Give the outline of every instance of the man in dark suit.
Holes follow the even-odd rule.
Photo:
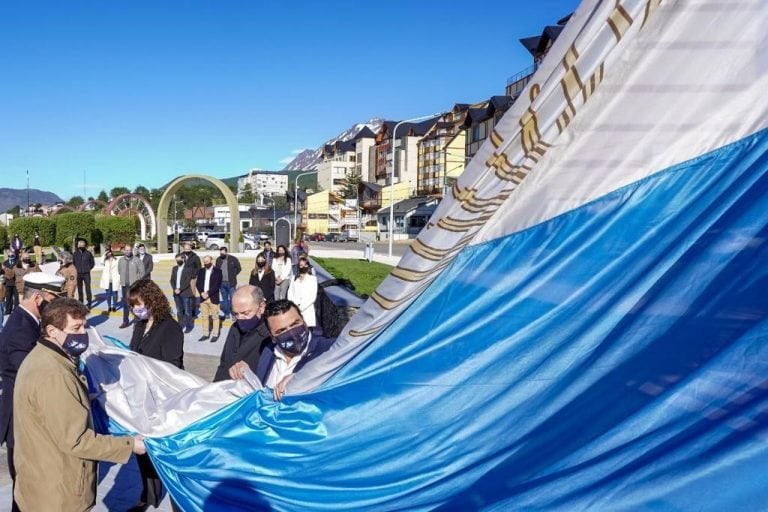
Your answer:
[[[286,387],[293,375],[300,370],[309,362],[329,349],[335,340],[326,338],[314,337],[305,322],[297,305],[288,300],[279,300],[268,304],[263,316],[271,337],[271,342],[263,350],[256,365],[248,365],[265,387],[273,388],[273,397],[279,401],[284,395]],[[233,378],[243,378],[248,367],[238,363],[230,371]]]
[[[80,238],[77,242],[77,249],[74,253],[73,258],[73,262],[77,272],[77,282],[78,300],[83,303],[90,309],[92,301],[91,280],[91,272],[95,265],[93,254],[86,249],[86,241]],[[85,288],[85,295],[83,289],[83,288]]]
[[[0,373],[2,377],[2,398],[0,402],[0,442],[6,443],[9,474],[15,482],[16,473],[13,460],[14,448],[13,417],[13,399],[16,375],[22,362],[35,346],[41,336],[40,321],[42,311],[49,302],[64,294],[65,278],[41,272],[34,272],[24,276],[24,295],[19,305],[9,317],[0,335]],[[19,511],[18,507],[14,501],[10,510]]]
[[[211,328],[214,333],[210,340],[213,343],[219,339],[220,333],[219,304],[219,293],[222,282],[222,270],[213,266],[213,260],[211,256],[205,256],[203,260],[203,267],[198,272],[196,282],[196,287],[200,296],[200,308],[203,325],[203,336],[197,341],[204,341],[208,339],[211,334]],[[212,323],[212,327],[209,325],[209,318]]]
[[[185,266],[190,266],[193,270],[193,280],[197,275],[197,274],[202,267],[201,259],[192,249],[191,243],[187,242],[183,246],[183,252],[185,256]],[[195,286],[193,284],[192,289],[193,296],[191,314],[195,319],[199,313],[199,305],[198,301],[199,295]]]
[[[245,364],[245,368],[255,368],[264,347],[270,343],[270,337],[269,332],[262,318],[266,303],[262,291],[257,287],[250,285],[245,285],[236,290],[232,298],[232,312],[237,320],[230,329],[222,351],[220,363],[214,378],[214,382],[235,378],[242,378],[242,373],[234,371]]]
[[[177,314],[177,320],[187,334],[193,329],[192,303],[194,299],[194,295],[192,289],[192,282],[195,278],[197,269],[187,265],[185,256],[182,252],[176,255],[176,261],[177,265],[173,267],[171,274],[170,282],[173,293]]]

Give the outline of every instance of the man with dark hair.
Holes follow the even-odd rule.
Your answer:
[[[118,261],[118,271],[120,282],[122,298],[123,316],[123,323],[119,326],[121,329],[129,327],[129,315],[128,292],[132,285],[144,277],[145,267],[138,258],[134,258],[132,245],[126,244],[124,247],[123,255]]]
[[[220,247],[220,255],[216,260],[215,266],[222,270],[222,284],[220,289],[221,297],[220,305],[224,318],[230,316],[232,309],[232,293],[237,287],[237,276],[242,270],[241,265],[238,258],[228,254],[227,247]]]
[[[266,387],[272,388],[275,400],[279,400],[284,396],[286,387],[293,375],[300,370],[309,362],[329,349],[333,342],[332,339],[313,337],[309,328],[306,324],[297,305],[287,300],[280,300],[271,303],[267,306],[264,317],[271,336],[271,343],[263,350],[255,369],[255,374]],[[234,378],[243,378],[245,368],[240,368],[235,370]]]
[[[242,378],[244,369],[249,368],[255,368],[262,352],[269,343],[270,337],[268,329],[262,320],[262,316],[266,305],[262,291],[257,287],[250,285],[245,285],[236,290],[232,299],[232,313],[236,321],[230,329],[222,351],[220,363],[214,378],[214,382],[230,379]]]
[[[220,269],[213,266],[213,261],[211,256],[207,255],[203,259],[204,267],[200,269],[196,278],[196,286],[200,296],[200,309],[202,314],[203,330],[203,336],[197,341],[205,341],[212,335],[210,341],[214,343],[219,340],[220,332],[219,305],[219,293],[222,280],[222,273]]]
[[[95,505],[97,481],[97,461],[104,460],[116,463],[127,463],[132,453],[142,454],[146,452],[142,437],[100,435],[95,432],[92,421],[87,381],[80,373],[78,364],[80,356],[88,347],[88,335],[85,331],[87,308],[74,299],[63,298],[52,301],[42,314],[42,337],[21,366],[14,395],[16,443],[15,461],[18,467],[17,484],[13,494],[21,509],[31,511],[62,511],[89,510]]]
[[[138,258],[144,266],[145,270],[144,279],[151,279],[151,274],[153,270],[154,266],[153,259],[152,255],[146,251],[145,244],[141,243],[138,246]]]
[[[193,328],[194,320],[192,316],[192,303],[194,300],[193,289],[196,272],[193,267],[187,265],[186,258],[183,252],[176,254],[176,266],[172,267],[170,282],[173,293],[178,323],[184,330],[185,334],[191,332]]]
[[[184,265],[192,270],[193,281],[202,267],[202,265],[200,258],[192,249],[192,244],[189,242],[185,242],[183,246],[183,252],[185,256],[185,261]],[[193,318],[197,318],[199,311],[199,302],[198,304],[199,294],[196,287],[193,283],[192,290],[193,297],[192,300],[192,309],[191,314]]]
[[[91,281],[91,271],[95,265],[93,255],[86,247],[86,241],[83,239],[78,239],[77,244],[77,249],[73,255],[74,265],[77,271],[77,283],[78,299],[90,308],[92,300]],[[85,287],[85,298],[87,298],[87,302],[84,302],[84,296],[83,287]]]
[[[263,245],[263,249],[262,253],[265,257],[268,265],[271,269],[272,265],[275,254],[274,250],[272,249],[271,242],[265,241]]]
[[[16,474],[14,458],[13,398],[17,374],[22,363],[33,348],[40,336],[40,320],[42,312],[48,303],[64,293],[65,278],[40,272],[24,275],[24,294],[19,306],[13,311],[0,334],[0,374],[2,378],[2,395],[0,399],[0,442],[6,443],[8,467],[11,478],[15,482]],[[20,510],[14,501],[10,510]]]

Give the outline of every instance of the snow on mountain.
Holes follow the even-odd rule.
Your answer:
[[[365,127],[371,129],[374,133],[378,131],[384,121],[382,118],[374,118],[364,123],[358,123],[325,142],[325,143],[316,149],[307,149],[298,154],[291,162],[287,164],[283,170],[307,170],[314,169],[320,160],[323,146],[338,141],[345,141],[353,138]]]

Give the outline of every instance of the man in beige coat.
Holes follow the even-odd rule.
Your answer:
[[[122,437],[97,434],[94,430],[86,379],[78,370],[78,358],[89,345],[85,325],[88,309],[77,300],[61,298],[51,302],[43,311],[41,322],[43,336],[21,365],[16,380],[14,395],[15,463],[17,475],[14,497],[22,511],[88,511],[96,504],[97,461],[102,460],[118,463],[126,463],[132,453],[142,454],[146,452],[142,437]]]

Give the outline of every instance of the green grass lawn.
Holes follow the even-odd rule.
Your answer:
[[[311,258],[331,274],[338,279],[346,279],[350,281],[355,288],[355,292],[361,295],[369,296],[384,279],[389,273],[393,267],[382,263],[359,260],[335,258],[320,258],[315,257]]]

